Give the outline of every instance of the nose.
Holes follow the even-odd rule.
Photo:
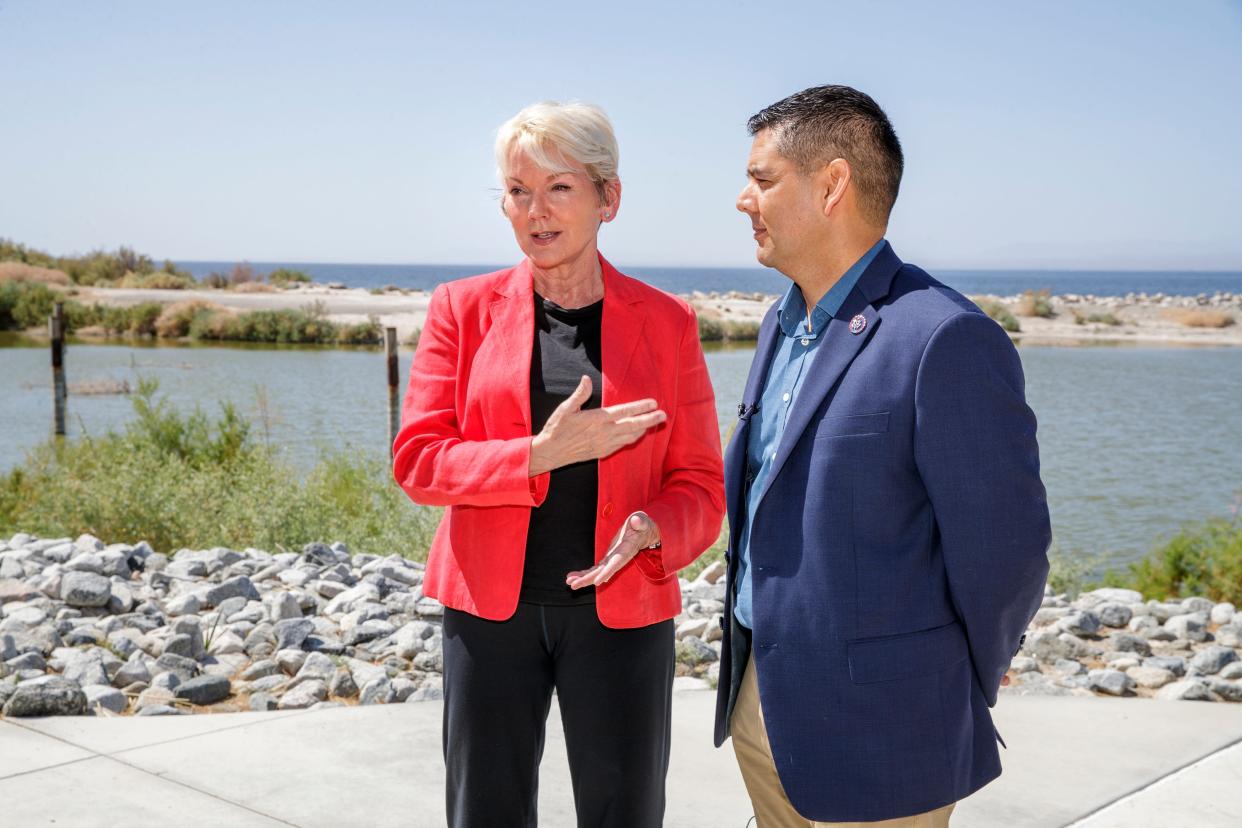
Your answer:
[[[531,194],[528,203],[528,219],[532,220],[547,217],[547,204],[544,195],[537,191]]]
[[[752,189],[752,184],[748,183],[740,192],[735,203],[736,208],[740,211],[748,214],[754,212],[754,201]]]

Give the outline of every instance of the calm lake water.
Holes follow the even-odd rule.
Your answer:
[[[1242,349],[1213,348],[1071,347],[1020,347],[1027,378],[1028,398],[1038,417],[1044,480],[1048,488],[1057,545],[1064,551],[1094,555],[1111,565],[1135,559],[1187,521],[1226,515],[1242,487]],[[161,392],[181,408],[215,410],[217,400],[229,399],[256,420],[266,411],[266,426],[256,425],[257,434],[288,450],[298,463],[310,464],[321,447],[380,453],[387,450],[385,366],[381,352],[297,348],[100,345],[73,344],[67,350],[67,373],[70,383],[150,377],[159,380]],[[46,347],[0,347],[0,472],[20,463],[25,451],[48,437],[51,420],[50,361]],[[707,360],[715,386],[722,436],[732,425],[753,350],[710,350]],[[122,425],[131,415],[131,402],[124,396],[70,396],[68,423],[70,435],[99,434]],[[408,371],[410,352],[401,355],[402,377]]]

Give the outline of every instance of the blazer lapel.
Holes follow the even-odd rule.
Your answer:
[[[524,261],[513,269],[512,275],[494,288],[494,295],[489,307],[491,324],[488,337],[500,352],[500,359],[508,369],[507,377],[529,377],[530,365],[533,349],[534,325],[533,287],[528,259]],[[532,416],[528,381],[513,384],[513,388],[520,412],[521,422],[513,425],[523,425],[527,434],[532,433]]]
[[[601,399],[604,406],[627,401],[622,392],[631,361],[639,344],[643,339],[645,316],[642,312],[642,295],[632,289],[629,279],[614,268],[600,255],[601,268],[605,292],[601,336],[602,379]]]
[[[777,302],[770,307],[760,326],[755,353],[739,408],[739,420],[725,453],[724,463],[727,494],[727,507],[730,525],[734,530],[741,527],[740,515],[743,508],[743,496],[745,488],[746,448],[752,416],[746,412],[751,411],[758,403],[762,395],[771,361],[779,339],[777,320]]]
[[[862,348],[875,333],[882,321],[876,304],[887,295],[894,275],[901,263],[887,242],[858,281],[836,315],[830,320],[804,383],[793,405],[764,488],[758,495],[761,501],[802,436],[815,413]],[[851,321],[860,314],[866,323],[858,334],[851,331]]]

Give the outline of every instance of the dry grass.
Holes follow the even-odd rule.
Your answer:
[[[1049,288],[1036,291],[1028,290],[1023,293],[1013,306],[1013,312],[1019,316],[1049,318],[1053,317],[1055,313],[1052,307]]]
[[[132,393],[132,389],[127,380],[98,380],[78,383],[70,383],[67,390],[71,395],[80,396],[109,395],[126,395]]]
[[[1223,311],[1185,308],[1167,309],[1162,315],[1166,319],[1170,320],[1187,327],[1202,328],[1224,328],[1235,324],[1233,316]]]
[[[197,315],[222,310],[221,306],[205,300],[194,299],[174,303],[165,307],[160,314],[155,323],[157,336],[165,338],[175,338],[188,336],[190,326]]]
[[[230,286],[229,291],[236,293],[269,293],[276,292],[277,288],[271,285],[260,282],[242,282]]]
[[[0,263],[0,282],[35,282],[52,285],[70,285],[71,281],[68,275],[62,271],[53,269],[30,265],[20,262],[9,261]]]

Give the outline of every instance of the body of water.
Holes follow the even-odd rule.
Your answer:
[[[1110,566],[1136,559],[1187,521],[1226,515],[1242,485],[1242,349],[1215,348],[1067,347],[1020,347],[1027,378],[1028,398],[1038,417],[1044,483],[1048,488],[1057,545],[1064,550],[1097,556]],[[383,354],[374,351],[297,348],[71,344],[66,353],[69,382],[156,378],[163,393],[180,408],[217,410],[216,400],[231,400],[255,421],[259,437],[288,450],[296,461],[309,466],[321,449],[334,448],[380,453],[387,450],[387,396]],[[24,452],[48,437],[52,414],[49,355],[45,346],[0,348],[0,472],[21,463]],[[723,437],[731,427],[754,350],[724,349],[707,352]],[[131,416],[131,401],[125,396],[70,396],[67,422],[71,437],[121,427]],[[401,354],[402,377],[408,373],[410,353]]]
[[[1015,295],[1025,290],[1049,289],[1055,294],[1075,293],[1117,297],[1129,293],[1184,295],[1212,294],[1218,291],[1242,293],[1242,272],[1002,270],[930,270],[935,277],[965,294]],[[256,262],[249,264],[261,274],[283,267],[302,270],[319,282],[340,282],[351,287],[375,288],[393,284],[401,288],[430,290],[441,282],[499,269],[507,265],[398,265]],[[789,283],[782,275],[765,268],[629,267],[619,264],[626,273],[675,294],[735,290],[773,294],[784,291]],[[199,279],[212,272],[228,273],[235,263],[188,261],[177,263]]]

